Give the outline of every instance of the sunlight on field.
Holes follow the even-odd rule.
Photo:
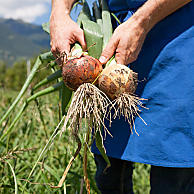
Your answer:
[[[47,142],[55,127],[58,123],[58,112],[57,95],[53,94],[39,99],[40,109],[44,117],[45,127],[40,119],[39,113],[35,103],[32,103],[24,114],[19,122],[15,127],[13,133],[10,134],[6,142],[2,143],[0,147],[0,175],[1,179],[0,186],[0,193],[14,193],[14,181],[12,173],[7,163],[7,161],[12,165],[17,179],[18,188],[19,194],[29,174],[41,151]],[[57,137],[54,141],[51,149],[46,152],[36,168],[25,189],[25,193],[64,193],[63,189],[53,189],[48,185],[57,185],[63,173],[63,172],[76,148],[76,144],[70,136],[67,130],[62,137]],[[79,193],[83,186],[85,192],[83,185],[82,158],[82,154],[80,154],[73,164],[67,176],[65,183],[67,193],[72,194]],[[149,178],[148,176],[149,166],[139,164],[135,164],[136,169],[133,174],[134,188],[136,194],[149,194]],[[17,92],[9,90],[0,90],[0,114],[1,116],[8,106],[17,94]],[[91,182],[91,193],[93,194],[98,193],[97,190],[94,179],[95,169],[95,165],[92,156],[89,154],[88,174]],[[13,113],[11,117],[15,117]]]

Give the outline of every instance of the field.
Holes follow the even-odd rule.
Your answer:
[[[9,135],[5,142],[0,142],[0,193],[6,194],[15,192],[28,194],[31,193],[37,194],[46,193],[58,193],[77,194],[86,193],[83,181],[82,162],[82,154],[80,153],[74,162],[67,176],[64,187],[59,189],[55,189],[51,188],[51,185],[57,185],[72,155],[75,152],[77,144],[73,140],[69,132],[67,130],[61,137],[57,136],[49,147],[44,153],[38,162],[41,152],[45,146],[60,120],[58,112],[58,93],[56,92],[55,94],[47,95],[39,99],[39,112],[36,103],[31,103],[14,129]],[[150,165],[135,164],[135,169],[133,174],[134,190],[135,194],[148,194],[150,189],[149,184],[149,175]],[[17,94],[17,92],[10,90],[6,90],[0,89],[0,118],[6,109]],[[95,172],[95,166],[92,154],[88,154],[89,158],[88,163],[88,173],[91,185],[91,194],[99,193],[95,184],[94,178]],[[18,184],[14,183],[14,174]],[[14,118],[14,113],[10,118],[10,120]],[[37,161],[37,164],[33,171],[32,170]],[[8,120],[4,125],[9,124]],[[31,173],[29,180],[27,180],[30,173]],[[14,112],[18,112],[17,108]],[[42,118],[40,115],[41,112]]]

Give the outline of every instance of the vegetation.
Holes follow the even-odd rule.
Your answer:
[[[23,59],[21,59],[17,61],[11,66],[8,66],[5,61],[0,61],[0,88],[4,88],[12,90],[19,91],[23,85],[27,77],[27,61]],[[37,83],[51,73],[51,70],[45,65],[47,64],[44,64],[40,67],[44,69],[44,71],[40,71],[33,81],[31,85],[31,87]],[[30,60],[31,64],[31,70],[33,66],[36,58],[33,58]]]
[[[49,137],[50,137],[59,121],[58,114],[58,93],[49,95],[39,99],[40,109],[44,117],[45,127],[40,119],[39,112],[35,103],[31,104],[27,112],[25,112],[22,118],[19,122],[16,129],[9,137],[6,142],[0,145],[0,193],[14,193],[15,189],[14,179],[10,168],[7,162],[9,162],[13,168],[17,179],[18,193],[21,193],[23,187],[26,183],[24,179],[27,179],[41,151],[46,144]],[[56,189],[51,188],[49,184],[53,185],[57,185],[69,161],[77,146],[71,137],[67,130],[60,139],[60,137],[56,137],[50,150],[42,156],[43,157],[38,164],[23,193],[64,193],[64,188]],[[84,153],[80,153],[72,165],[66,179],[65,183],[66,193],[71,194],[79,193],[82,188],[84,189],[84,193],[86,193],[83,183],[82,157]],[[135,194],[149,194],[149,165],[135,164],[135,170],[133,174],[134,186]],[[5,109],[16,96],[17,92],[10,90],[0,89],[0,114],[1,116],[6,109]],[[91,154],[89,154],[88,161],[88,175],[91,182],[91,194],[98,193],[97,190],[94,179],[95,171],[95,165]],[[15,112],[19,111],[16,108]]]
[[[65,130],[61,137],[58,135],[61,119],[70,104],[72,93],[64,84],[61,80],[61,70],[57,70],[56,66],[52,65],[54,59],[51,52],[38,56],[31,71],[24,84],[19,85],[14,83],[20,83],[27,73],[20,74],[20,70],[26,69],[25,62],[17,63],[12,67],[16,70],[6,69],[4,63],[2,63],[2,71],[3,77],[1,81],[2,88],[1,91],[1,98],[2,104],[1,108],[2,116],[0,120],[0,124],[2,127],[0,131],[0,162],[2,178],[2,182],[0,186],[2,193],[39,193],[86,193],[86,188],[88,193],[98,193],[94,180],[95,166],[92,157],[92,153],[88,153],[88,162],[87,159],[87,153],[90,137],[91,126],[96,126],[96,124],[87,125],[87,119],[83,127],[81,122],[77,121],[83,118],[76,119],[77,123],[76,128],[72,127],[70,131]],[[94,50],[98,48],[97,43],[105,40],[105,35],[96,34],[92,33],[91,25],[100,29],[100,25],[94,22],[83,18],[87,18],[86,9],[84,12],[84,2],[80,19],[85,33],[86,41],[93,42],[95,37],[95,44],[89,51],[89,55],[93,56]],[[134,175],[134,188],[137,193],[147,193],[149,189],[147,175],[148,177],[149,166],[141,165],[137,165]],[[98,141],[96,137],[96,142],[102,142],[97,144],[98,150],[102,150],[102,156],[108,159],[104,151],[101,135],[98,135]],[[31,89],[30,85],[35,84],[42,72],[46,73],[51,70],[53,74],[47,73],[50,75],[39,82]],[[67,126],[70,117],[73,123],[73,118],[67,113],[65,126]],[[23,85],[23,86],[16,98],[13,89],[18,90]],[[109,17],[110,24],[110,13],[105,8],[103,14]],[[67,173],[69,169],[63,174],[64,168],[72,165],[68,174]],[[87,100],[84,93],[84,99],[76,104],[81,104]],[[56,83],[52,86],[46,87],[52,81]],[[7,111],[5,108],[15,99]],[[11,88],[12,86],[12,91],[5,89],[6,85]],[[98,131],[96,134],[100,133],[100,123],[97,127]],[[141,178],[141,187],[136,186]],[[54,93],[51,97],[50,93],[59,90],[59,93]],[[40,71],[49,66],[50,70]],[[81,127],[83,133],[77,133]],[[46,88],[42,90],[39,88],[44,85]],[[80,152],[81,144],[85,147]],[[32,92],[26,93],[27,88]],[[28,112],[24,111],[28,105]],[[42,95],[46,96],[43,98],[38,98]],[[101,103],[96,103],[96,108]],[[59,181],[58,188],[55,187]],[[75,138],[78,143],[75,143]],[[65,184],[62,183],[65,179]],[[21,103],[23,100],[23,106]],[[78,156],[76,160],[73,160]]]

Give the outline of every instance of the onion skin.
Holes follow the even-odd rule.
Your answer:
[[[102,65],[99,60],[87,55],[82,55],[82,56],[71,59],[66,62],[62,67],[62,75],[65,85],[69,88],[73,90],[75,90],[81,85],[84,83],[90,83],[94,82],[94,81],[101,72],[103,70]]]
[[[103,70],[103,71],[98,79],[98,85],[99,89],[103,91],[111,100],[113,100],[119,96],[121,94],[126,93],[130,94],[134,94],[135,91],[137,87],[138,81],[138,74],[132,71],[131,69],[124,65],[118,64],[111,64]]]

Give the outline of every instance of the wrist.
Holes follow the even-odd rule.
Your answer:
[[[69,11],[64,9],[52,9],[52,11],[50,17],[50,22],[59,23],[62,21],[67,21],[65,20],[71,19]]]
[[[61,15],[69,16],[74,2],[74,0],[53,0],[52,3],[52,8],[51,15],[57,15],[58,18]]]
[[[70,12],[72,11],[64,6],[61,7],[56,7],[52,8],[51,14],[51,18],[53,16],[61,17],[59,16],[70,16]]]
[[[147,33],[153,28],[155,24],[159,21],[158,17],[161,7],[160,9],[160,4],[155,2],[155,0],[151,0],[147,2],[134,13],[133,18],[137,24],[138,25],[144,29]]]
[[[152,14],[149,14],[147,11],[145,14],[144,10],[140,10],[135,13],[134,14],[131,18],[131,19],[135,21],[134,22],[140,29],[141,27],[143,31],[144,30],[145,33],[147,33],[152,29],[155,24],[152,18]]]

